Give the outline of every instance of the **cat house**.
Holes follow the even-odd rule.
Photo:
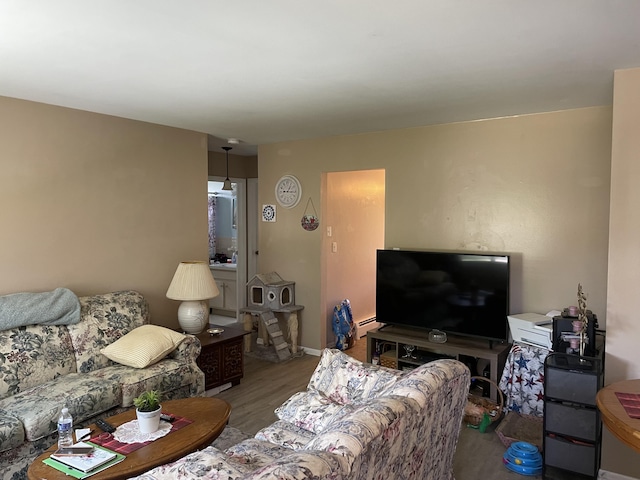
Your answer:
[[[248,291],[248,308],[256,307],[268,310],[278,310],[295,304],[295,282],[283,280],[276,272],[272,272],[264,274],[257,274],[247,283]]]

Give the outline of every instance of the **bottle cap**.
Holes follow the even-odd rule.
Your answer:
[[[62,413],[64,414],[68,413],[68,409],[67,407],[63,407],[62,409]]]

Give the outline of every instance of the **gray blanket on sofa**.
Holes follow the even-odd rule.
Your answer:
[[[66,325],[78,323],[80,319],[80,304],[77,296],[67,288],[58,288],[50,292],[34,293],[19,293],[0,296],[0,330],[5,330],[21,326],[38,324],[57,325]]]

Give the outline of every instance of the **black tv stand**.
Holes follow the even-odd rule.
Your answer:
[[[409,369],[439,358],[453,358],[467,363],[472,360],[482,360],[488,364],[488,378],[498,385],[511,345],[507,343],[495,343],[489,340],[489,345],[483,340],[449,335],[446,343],[436,343],[429,341],[428,331],[389,325],[367,332],[367,361],[370,362],[377,345],[381,350],[384,348],[383,356],[390,361],[392,367],[399,369]],[[416,359],[403,358],[404,352],[404,345],[413,345],[417,349],[413,352]],[[497,390],[492,386],[490,390],[490,397],[497,402]],[[386,366],[385,362],[380,362]]]

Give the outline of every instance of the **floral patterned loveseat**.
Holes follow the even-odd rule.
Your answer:
[[[4,479],[26,479],[26,469],[35,457],[57,441],[56,425],[61,406],[67,405],[74,419],[74,427],[86,426],[99,418],[119,413],[131,407],[133,398],[146,389],[158,389],[168,399],[200,395],[204,390],[204,374],[195,364],[200,351],[200,343],[196,337],[187,335],[167,357],[145,368],[135,368],[115,363],[103,355],[100,350],[116,341],[135,328],[149,323],[148,303],[142,295],[134,291],[121,291],[107,294],[79,297],[80,318],[77,323],[69,325],[55,325],[35,324],[0,331],[0,470]]]
[[[186,456],[175,462],[158,467],[140,476],[136,480],[192,479],[201,478],[220,480],[256,479],[265,480],[358,480],[401,478],[407,480],[453,480],[453,457],[457,443],[471,375],[466,365],[454,360],[437,360],[407,372],[402,372],[362,363],[337,350],[325,349],[305,391],[294,395],[276,410],[278,420],[255,435],[223,451],[211,446]]]

